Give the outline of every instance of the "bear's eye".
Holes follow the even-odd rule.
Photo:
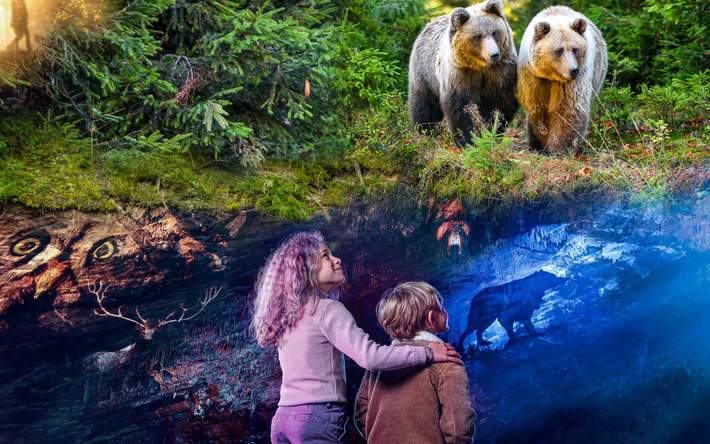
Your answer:
[[[498,34],[498,32],[497,31],[493,31],[492,36],[493,38],[497,38]]]
[[[578,48],[573,48],[572,51],[572,53],[576,56],[578,53]]]
[[[482,34],[478,34],[474,36],[474,40],[476,41],[480,41],[482,36],[480,35]]]
[[[562,49],[558,49],[555,51],[555,55],[558,57],[562,55],[563,51]]]

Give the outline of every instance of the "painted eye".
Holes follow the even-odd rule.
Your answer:
[[[51,238],[49,234],[42,228],[33,228],[17,234],[9,244],[11,247],[10,252],[13,256],[20,257],[19,261],[16,265],[24,261],[28,261],[45,250],[49,243]]]
[[[562,55],[563,51],[562,49],[558,49],[555,51],[555,55],[558,57]]]
[[[92,256],[96,259],[105,259],[114,255],[116,251],[116,247],[114,245],[112,241],[106,241],[101,244],[92,252]]]
[[[35,251],[40,247],[41,243],[40,239],[34,237],[30,237],[19,241],[13,246],[12,251],[15,255],[23,256],[31,253]]]

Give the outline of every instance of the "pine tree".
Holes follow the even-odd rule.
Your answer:
[[[254,166],[266,153],[294,151],[342,125],[353,107],[364,107],[390,97],[393,92],[406,90],[406,63],[412,43],[424,23],[422,0],[378,2],[373,0],[335,1],[251,1],[137,0],[130,2],[106,0],[60,0],[48,3],[42,12],[49,20],[48,31],[31,56],[2,71],[0,82],[16,87],[23,81],[33,87],[25,94],[35,108],[49,107],[57,119],[74,121],[81,127],[84,136],[113,155],[154,151],[163,143],[162,153],[238,160]]]

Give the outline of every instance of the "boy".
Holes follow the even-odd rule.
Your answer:
[[[437,363],[433,365],[404,368],[399,370],[375,372],[366,371],[356,398],[354,421],[359,432],[371,444],[408,444],[471,443],[475,430],[473,422],[476,416],[471,407],[467,376],[463,366],[452,363]],[[448,315],[441,304],[442,300],[435,288],[425,282],[406,282],[385,293],[376,308],[378,321],[384,330],[392,337],[394,345],[409,345],[427,347],[430,342],[444,342],[434,335],[448,330]]]

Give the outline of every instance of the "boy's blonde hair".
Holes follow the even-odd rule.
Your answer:
[[[401,340],[414,338],[418,332],[426,329],[428,311],[440,311],[442,299],[437,290],[426,282],[406,282],[400,284],[384,293],[376,308],[378,322],[382,327],[392,338]]]

